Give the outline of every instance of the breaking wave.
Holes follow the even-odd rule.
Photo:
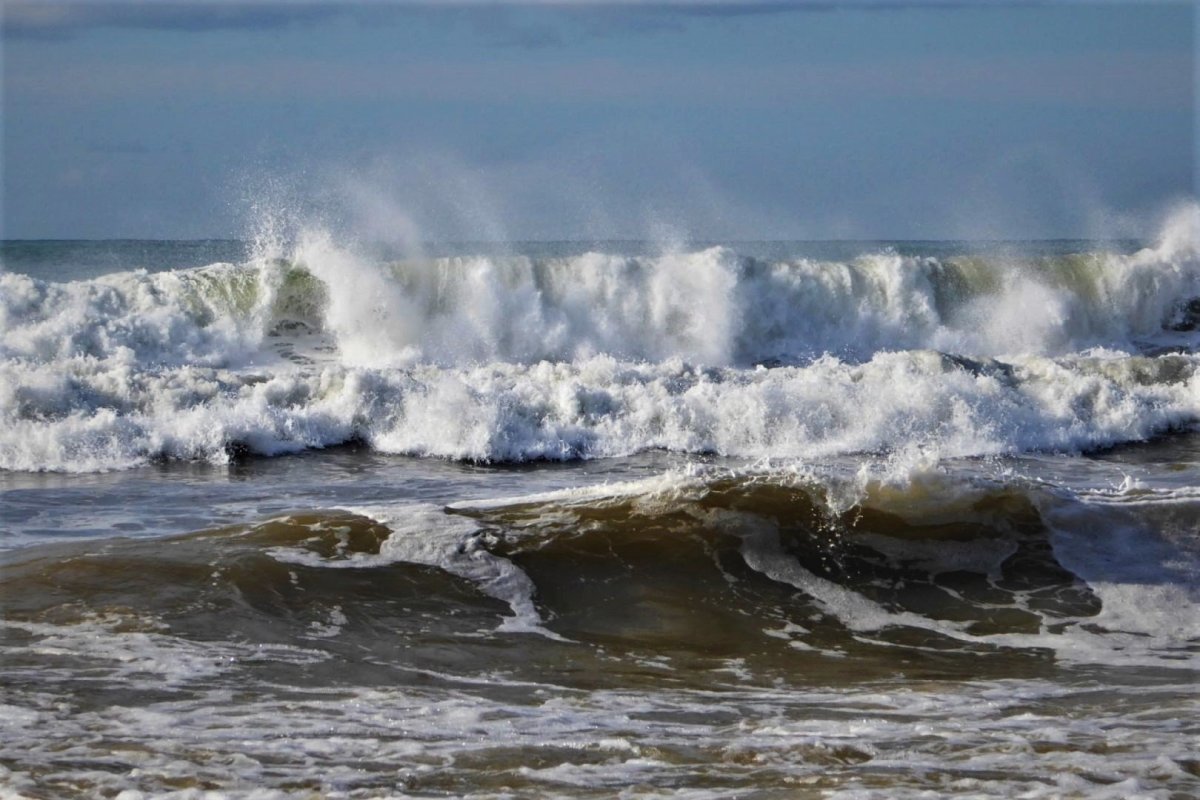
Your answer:
[[[1191,206],[1172,217],[1155,246],[1127,254],[1100,251],[1042,257],[914,256],[887,250],[844,261],[761,260],[721,247],[648,256],[590,253],[570,257],[480,256],[381,261],[340,245],[325,233],[304,234],[290,251],[264,252],[247,262],[164,272],[132,271],[61,284],[0,272],[0,468],[83,471],[125,467],[158,457],[224,459],[239,449],[270,455],[359,439],[387,452],[478,460],[556,459],[621,455],[652,448],[753,457],[809,456],[918,447],[952,455],[1088,449],[1147,437],[1200,419],[1196,350],[1200,340],[1200,209]]]
[[[810,653],[876,655],[885,662],[896,647],[978,658],[993,655],[1083,663],[1193,669],[1200,658],[1195,559],[1194,501],[1157,503],[1131,514],[1094,506],[1085,497],[1022,480],[962,480],[936,470],[906,470],[903,477],[864,473],[842,476],[796,467],[730,470],[695,466],[645,479],[530,495],[458,502],[446,508],[411,502],[340,510],[313,510],[174,537],[170,548],[136,539],[111,540],[101,555],[15,562],[9,570],[13,620],[41,620],[47,598],[86,617],[124,608],[135,584],[149,614],[176,620],[222,608],[232,625],[274,630],[294,627],[300,640],[336,635],[349,613],[390,629],[394,636],[369,636],[385,650],[429,622],[429,615],[394,614],[395,592],[410,592],[423,604],[459,609],[441,624],[533,633],[553,642],[587,642],[624,649],[659,645],[743,654],[768,646]],[[211,668],[224,660],[210,655],[199,659]],[[341,610],[326,620],[316,612],[327,607]]]

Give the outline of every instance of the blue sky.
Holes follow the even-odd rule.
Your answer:
[[[1098,4],[815,3],[811,4],[423,5],[15,3],[5,0],[3,43],[4,188],[3,235],[9,238],[181,238],[247,235],[265,210],[321,219],[371,238],[480,239],[641,238],[1018,238],[1135,235],[1149,231],[1166,206],[1196,192],[1196,12],[1192,3]]]

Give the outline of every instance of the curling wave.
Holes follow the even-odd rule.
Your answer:
[[[0,272],[0,469],[84,471],[125,467],[158,457],[224,460],[235,450],[273,454],[361,439],[386,452],[480,460],[557,459],[620,455],[655,448],[750,457],[811,456],[919,447],[947,456],[1088,449],[1152,436],[1199,420],[1200,210],[1192,206],[1173,218],[1156,246],[1130,254],[1096,252],[1039,258],[915,257],[885,250],[842,262],[754,259],[722,247],[650,257],[592,253],[571,257],[478,256],[384,262],[366,259],[321,233],[304,236],[290,253],[265,253],[248,262],[158,273],[128,272],[64,284]]]
[[[1097,346],[1137,350],[1163,343],[1195,345],[1200,295],[1200,239],[1174,231],[1157,246],[1129,255],[1097,252],[1021,261],[967,256],[946,258],[903,256],[891,251],[866,254],[845,263],[804,259],[771,262],[740,256],[725,246],[647,258],[594,253],[566,259],[458,258],[390,264],[383,270],[336,247],[327,236],[310,237],[296,250],[295,263],[316,275],[330,291],[323,322],[337,340],[344,362],[359,366],[389,366],[424,361],[448,365],[489,362],[573,361],[604,353],[623,360],[658,361],[674,358],[708,366],[749,366],[760,363],[802,363],[825,354],[863,361],[884,350],[925,349],[975,356],[1028,354],[1059,355]]]

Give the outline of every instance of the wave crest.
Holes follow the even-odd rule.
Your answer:
[[[967,255],[938,258],[877,251],[842,262],[750,259],[724,247],[648,256],[589,253],[573,257],[475,256],[384,262],[362,258],[321,233],[303,237],[289,259],[270,258],[163,273],[125,272],[70,284],[0,272],[0,468],[87,470],[125,466],[160,456],[220,460],[236,449],[271,454],[359,439],[387,452],[489,461],[615,456],[655,448],[746,457],[810,457],[925,447],[944,456],[1087,449],[1150,436],[1200,419],[1196,348],[1200,343],[1200,210],[1190,206],[1168,225],[1159,245],[1130,254],[1095,252],[1018,261]]]

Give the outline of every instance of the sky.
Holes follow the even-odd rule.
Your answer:
[[[1146,236],[1169,207],[1197,194],[1197,9],[1192,3],[916,3],[882,0],[836,3],[402,4],[41,2],[2,1],[3,202],[0,233],[4,238],[195,238],[248,236],[272,219],[318,221],[373,240],[748,239],[991,239]]]

